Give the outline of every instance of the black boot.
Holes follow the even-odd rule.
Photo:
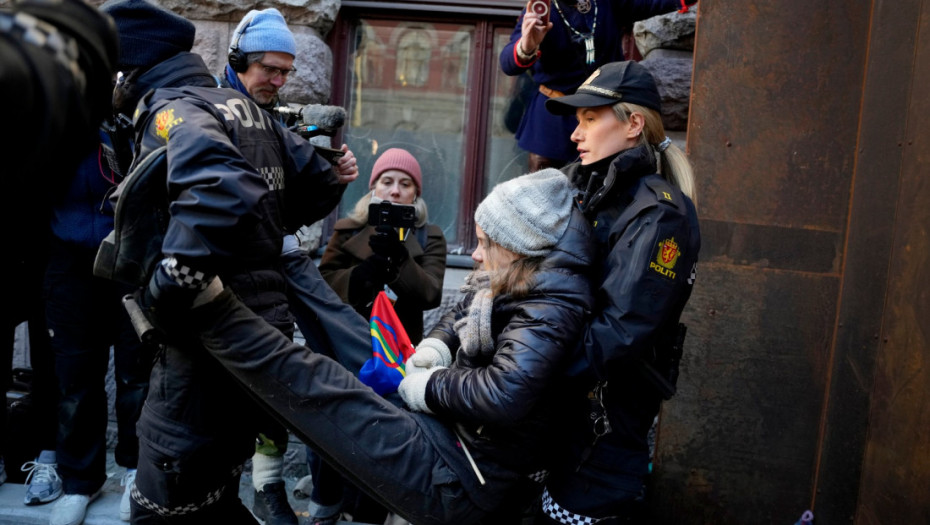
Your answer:
[[[266,525],[298,525],[298,520],[296,514],[290,506],[287,495],[284,481],[264,485],[261,491],[255,491],[252,509],[254,515]]]

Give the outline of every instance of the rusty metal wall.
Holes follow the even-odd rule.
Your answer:
[[[881,323],[875,350],[865,452],[857,491],[858,499],[854,522],[863,525],[894,523],[930,524],[930,283],[930,128],[930,2],[912,1],[877,4],[873,24],[872,49],[863,107],[860,155],[850,231],[859,241],[859,262],[881,257],[889,269],[882,311],[869,313]],[[875,240],[889,251],[877,251],[870,234],[885,234],[872,230],[876,217],[894,221],[891,235]],[[823,474],[817,500],[827,505],[831,479]],[[854,309],[845,305],[852,302],[843,296],[843,312]],[[852,239],[849,266],[853,264]],[[837,520],[846,517],[837,511]],[[873,334],[860,334],[859,340]],[[830,465],[825,455],[824,468]]]
[[[820,523],[928,523],[930,484],[930,358],[927,345],[930,250],[927,239],[930,148],[930,53],[927,48],[928,8],[919,0],[893,2],[801,1],[750,3],[704,0],[700,3],[687,146],[699,180],[699,209],[704,243],[696,288],[684,319],[691,326],[678,396],[663,406],[651,503],[660,523],[790,524],[811,507]]]

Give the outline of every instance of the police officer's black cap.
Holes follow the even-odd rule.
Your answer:
[[[653,76],[645,66],[633,61],[607,63],[593,73],[573,94],[547,100],[545,104],[547,111],[557,115],[575,114],[577,108],[611,105],[621,102],[634,104],[658,111],[661,111],[661,99]]]

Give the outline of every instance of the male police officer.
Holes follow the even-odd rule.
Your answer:
[[[164,150],[167,175],[167,222],[158,262],[144,286],[141,303],[167,343],[154,364],[150,393],[139,421],[140,462],[133,492],[133,521],[137,523],[255,523],[238,498],[238,478],[243,464],[254,451],[254,438],[267,419],[243,390],[233,386],[228,376],[188,337],[194,330],[184,315],[198,294],[220,279],[252,309],[285,334],[293,334],[294,319],[290,312],[280,256],[285,233],[324,217],[338,202],[346,184],[358,176],[354,158],[349,151],[334,167],[317,155],[311,143],[287,131],[239,91],[219,89],[200,57],[187,51],[159,57],[160,36],[166,27],[193,33],[194,26],[179,16],[142,0],[110,0],[100,8],[114,18],[123,44],[122,62],[133,61],[114,95],[116,111],[135,116],[134,125],[137,138],[136,167]]]

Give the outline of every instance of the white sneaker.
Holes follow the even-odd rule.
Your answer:
[[[62,482],[57,472],[56,452],[52,450],[43,450],[35,461],[27,462],[21,467],[21,471],[30,473],[26,476],[26,492],[23,503],[28,506],[48,503],[60,497],[63,491]]]
[[[136,469],[127,469],[127,470],[122,479],[121,486],[125,487],[121,499],[119,510],[119,516],[122,521],[130,522],[131,514],[131,493],[136,475],[137,471]]]
[[[52,507],[50,516],[49,525],[80,525],[84,520],[86,514],[87,506],[101,494],[99,490],[92,495],[70,494],[66,494],[59,499]]]

